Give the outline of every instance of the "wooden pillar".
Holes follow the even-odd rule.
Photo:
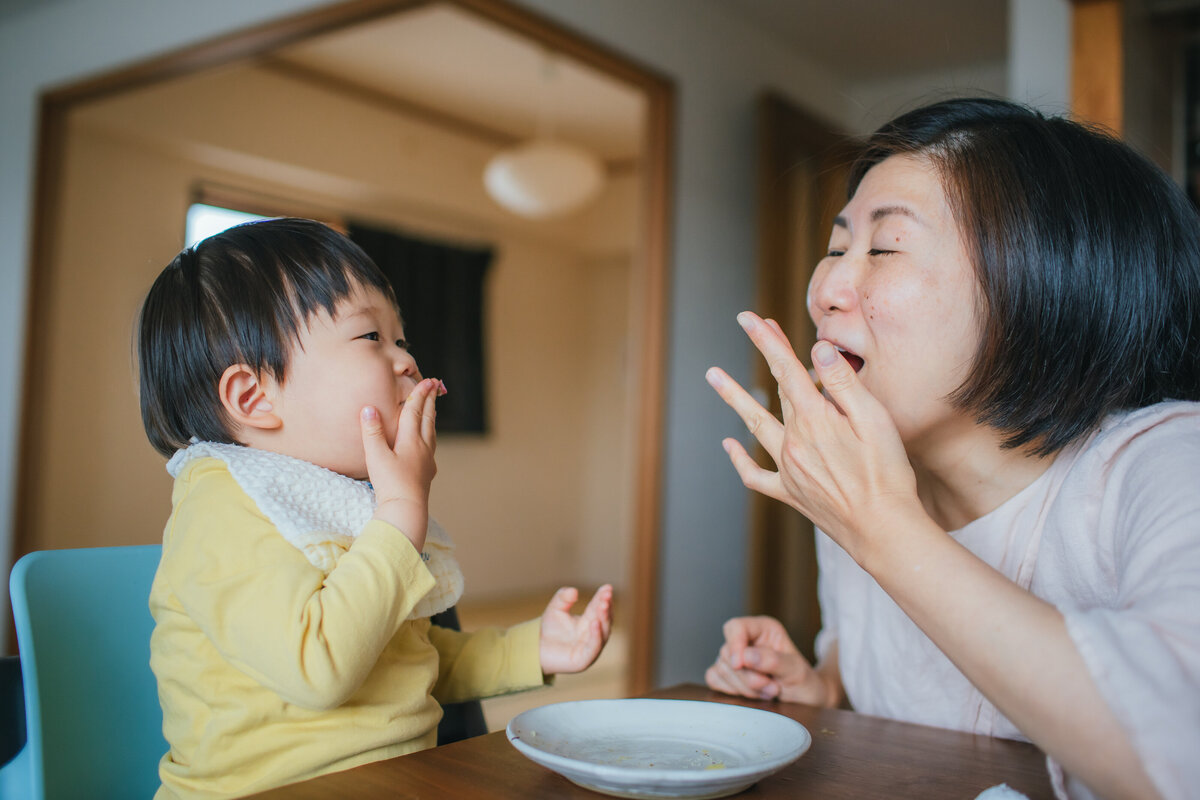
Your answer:
[[[1078,119],[1103,125],[1120,137],[1124,131],[1124,69],[1123,0],[1072,0],[1071,109],[1074,116]]]

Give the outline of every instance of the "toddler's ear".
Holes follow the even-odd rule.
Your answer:
[[[219,396],[222,404],[234,423],[240,426],[262,429],[274,429],[280,427],[282,421],[275,412],[267,391],[267,387],[256,371],[246,364],[235,364],[226,369],[219,382]]]

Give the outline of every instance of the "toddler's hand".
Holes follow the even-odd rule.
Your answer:
[[[436,473],[434,455],[436,444],[435,419],[435,401],[442,383],[435,379],[426,379],[418,383],[405,401],[398,419],[394,445],[389,448],[378,410],[369,406],[361,411],[361,428],[368,475],[376,494],[375,518],[387,522],[402,531],[419,551],[423,548],[428,520],[428,498],[431,481]]]
[[[599,655],[610,635],[612,619],[612,586],[606,584],[597,590],[581,616],[575,616],[569,612],[579,596],[578,590],[572,587],[565,587],[558,590],[548,605],[541,619],[540,648],[540,660],[543,673],[547,675],[580,672],[590,666]]]

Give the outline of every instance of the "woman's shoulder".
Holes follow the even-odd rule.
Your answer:
[[[1087,460],[1115,466],[1119,462],[1149,458],[1160,461],[1174,452],[1185,458],[1200,459],[1200,402],[1169,401],[1111,415],[1104,420],[1092,440],[1086,447]]]
[[[1091,498],[1096,510],[1095,533],[1102,539],[1110,537],[1114,552],[1120,552],[1122,544],[1131,545],[1162,537],[1189,543],[1189,548],[1198,542],[1195,532],[1200,528],[1200,494],[1196,490],[1200,475],[1200,402],[1165,402],[1144,408],[1113,415],[1106,419],[1080,460],[1082,469],[1077,470],[1075,489]]]

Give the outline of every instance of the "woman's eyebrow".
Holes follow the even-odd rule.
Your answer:
[[[871,221],[876,222],[889,216],[898,215],[907,217],[919,223],[924,223],[919,215],[906,206],[900,205],[889,205],[874,209],[871,214]]]
[[[870,217],[871,222],[876,222],[889,216],[898,215],[907,217],[923,225],[924,223],[920,216],[907,206],[899,205],[889,205],[877,208],[872,211]],[[832,223],[834,227],[839,227],[849,230],[849,225],[845,216],[839,215],[834,218]]]

